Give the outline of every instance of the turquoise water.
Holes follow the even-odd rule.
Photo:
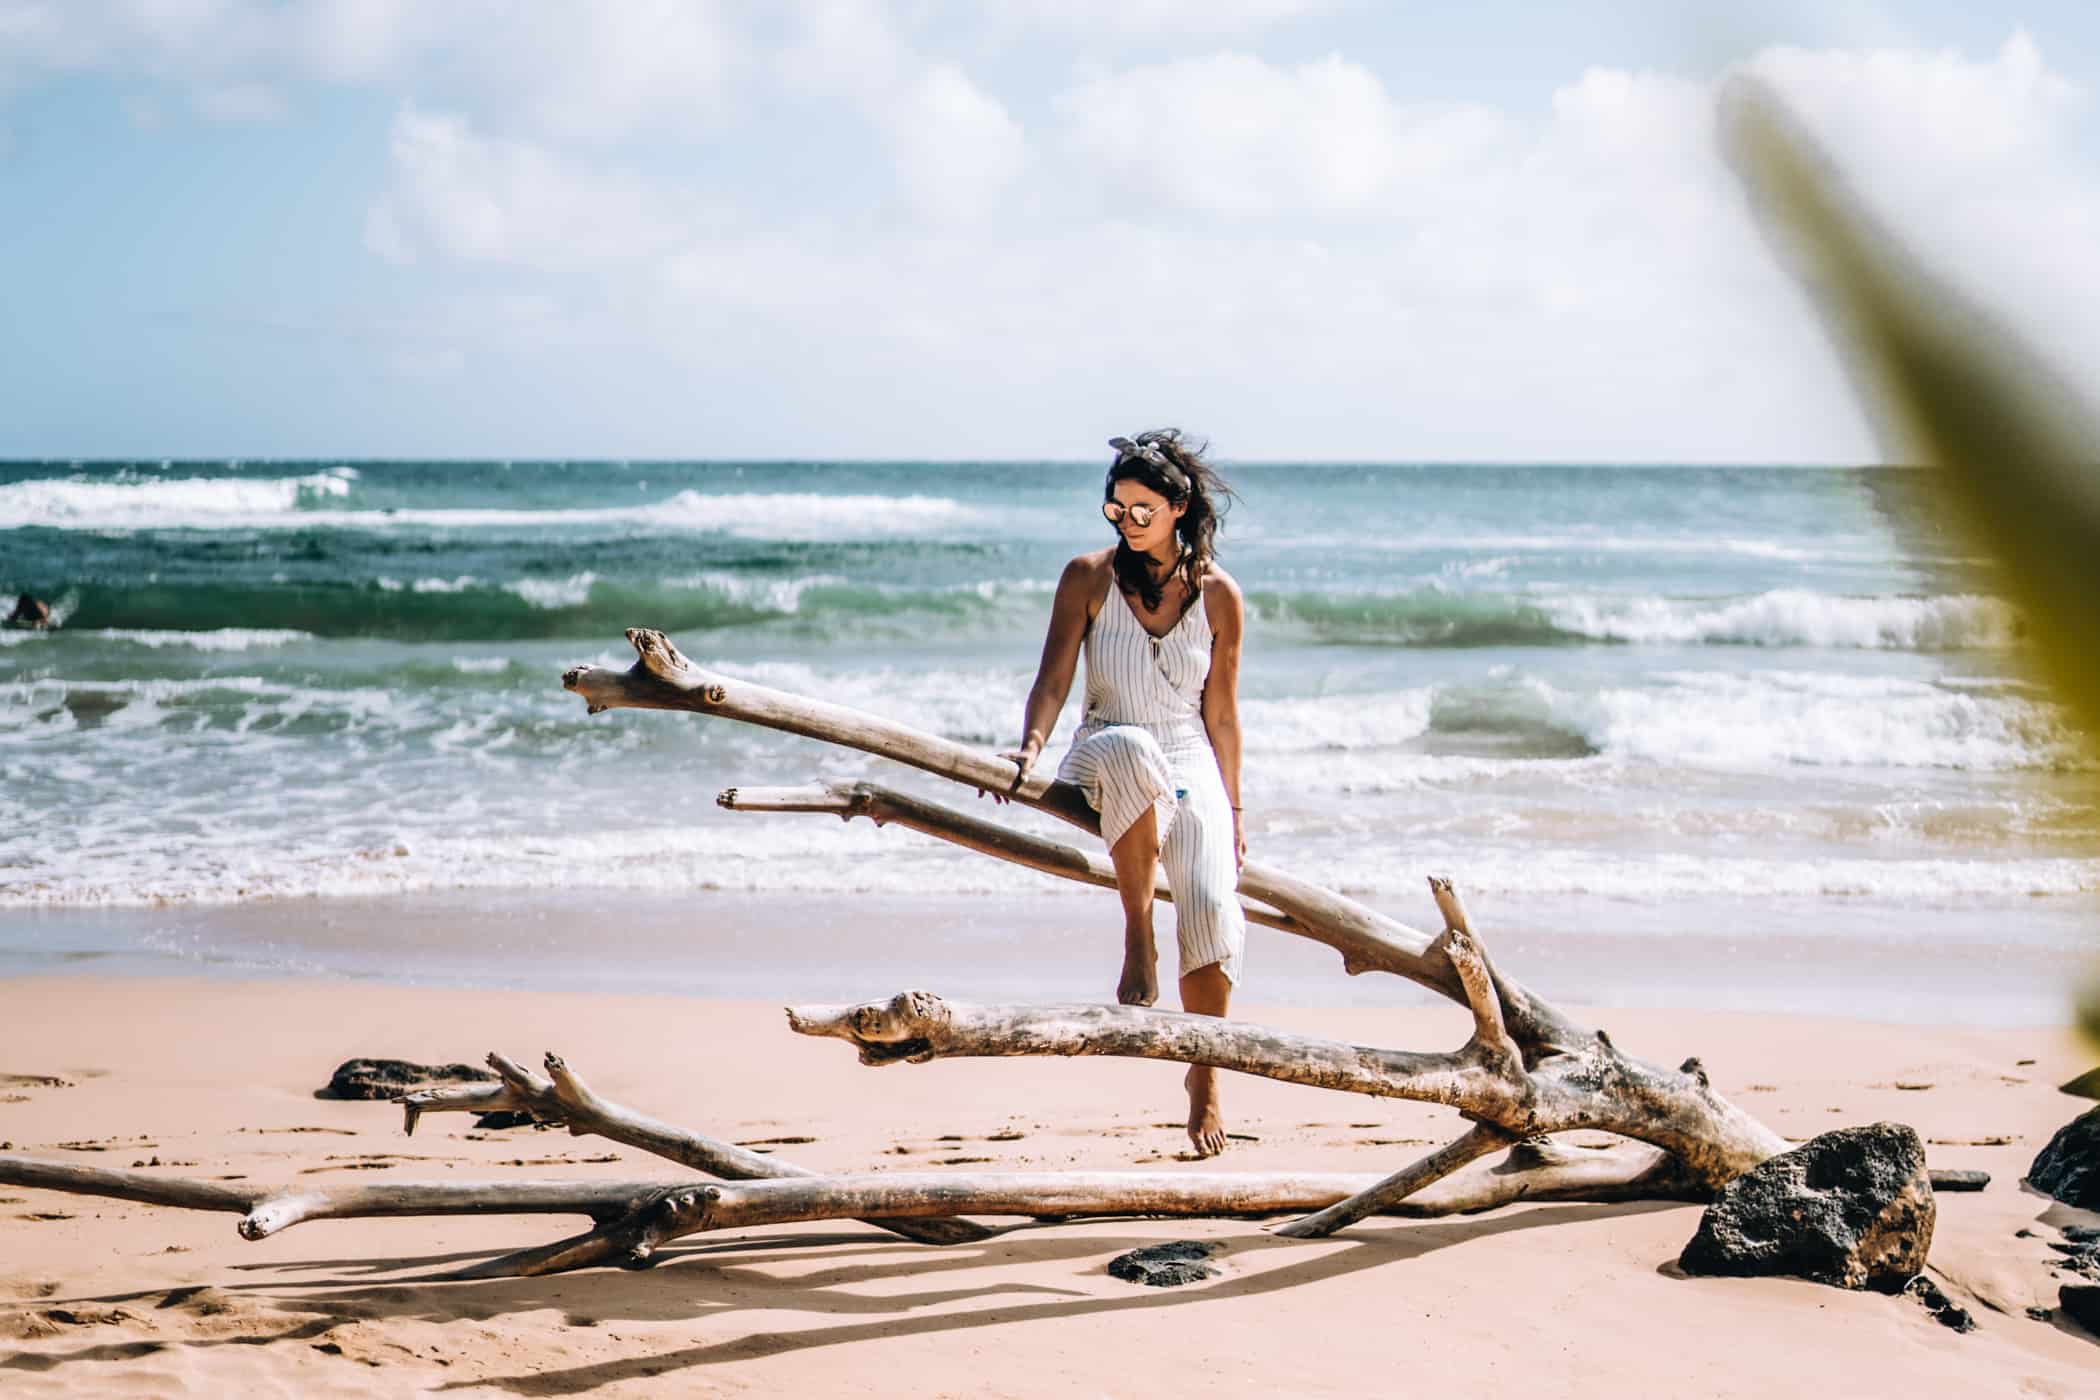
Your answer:
[[[854,463],[56,463],[0,464],[0,608],[23,590],[53,602],[63,625],[52,633],[0,632],[0,908],[62,910],[439,891],[684,890],[1009,894],[1061,887],[906,833],[717,809],[722,786],[873,775],[927,792],[940,786],[865,758],[732,724],[633,711],[590,717],[557,678],[572,663],[628,664],[623,627],[662,626],[692,656],[731,673],[877,711],[987,749],[1013,742],[1059,567],[1073,553],[1107,543],[1099,465]],[[1887,470],[1374,466],[1242,466],[1221,552],[1251,602],[1243,697],[1250,838],[1261,858],[1370,897],[1416,896],[1423,872],[1449,871],[1485,897],[1582,899],[1656,908],[1699,899],[1833,901],[1886,914],[2023,898],[2063,913],[2100,888],[2091,771],[2056,709],[2016,674],[2020,619],[1994,596],[1992,570],[1918,528],[1910,475]]]

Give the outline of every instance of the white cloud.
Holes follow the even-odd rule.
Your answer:
[[[1501,123],[1484,109],[1455,106],[1408,109],[1393,100],[1375,74],[1336,55],[1284,69],[1244,53],[1222,53],[1101,74],[1055,99],[1072,150],[1118,185],[1126,208],[1137,214],[1149,200],[1163,200],[1212,214],[1293,214],[1361,209],[1385,199],[1399,179],[1422,180],[1475,161],[1498,136]]]
[[[283,116],[286,110],[284,98],[273,88],[255,84],[232,84],[198,90],[193,100],[200,114],[213,121],[229,123],[273,121]]]
[[[1011,30],[1043,30],[1068,33],[1096,43],[1105,36],[1121,40],[1166,38],[1178,41],[1248,35],[1281,24],[1337,10],[1337,0],[995,0],[984,7],[991,24]]]
[[[901,101],[886,114],[899,180],[919,211],[939,221],[980,219],[993,211],[1025,165],[1027,154],[1024,133],[999,102],[974,84],[963,71],[945,64],[929,67],[905,92]]]
[[[410,261],[419,245],[462,261],[564,266],[626,262],[668,252],[699,218],[697,209],[678,195],[559,155],[531,142],[486,138],[461,116],[406,108],[396,116],[390,137],[395,180],[389,192],[366,212],[366,247],[393,262]]]
[[[863,0],[808,0],[796,8],[794,29],[774,68],[786,90],[808,99],[844,102],[883,138],[900,191],[913,212],[936,223],[973,221],[993,211],[1028,163],[1027,135],[1005,106],[956,65],[927,58],[909,45],[886,7]]]
[[[1025,452],[1162,417],[1213,430],[1228,453],[1259,455],[1793,459],[1867,456],[1867,431],[1796,287],[1774,266],[1713,146],[1715,78],[1599,67],[1575,73],[1546,101],[1511,107],[1414,101],[1359,54],[1283,61],[1260,52],[1259,34],[1323,7],[1284,0],[1021,0],[996,8],[803,0],[790,7],[638,0],[619,5],[388,0],[150,0],[94,6],[0,0],[0,70],[117,72],[146,112],[193,106],[257,118],[306,80],[379,85],[412,94],[390,122],[388,183],[363,206],[365,248],[422,270],[400,284],[445,288],[451,261],[476,266],[455,284],[538,299],[530,319],[479,311],[414,336],[398,373],[475,375],[495,360],[611,346],[690,371],[717,403],[774,402],[781,451]],[[2100,380],[2090,326],[2100,315],[2100,185],[2070,140],[2085,98],[2019,33],[1991,55],[1892,46],[1769,50],[1748,62],[1794,101],[1880,210]],[[1030,68],[985,56],[983,43],[1022,34],[1054,51]],[[1145,47],[1158,61],[1081,66],[1077,51]]]
[[[511,114],[539,132],[575,139],[602,140],[647,127],[687,127],[716,115],[725,83],[741,61],[743,38],[727,18],[729,0],[627,0],[599,6],[563,0],[303,0],[120,0],[104,4],[57,0],[0,0],[0,73],[100,71],[163,81],[193,90],[196,106],[211,117],[246,103],[240,119],[252,119],[260,84],[302,79],[349,83],[404,83]]]

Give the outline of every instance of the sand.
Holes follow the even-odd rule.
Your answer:
[[[853,1224],[783,1227],[679,1242],[656,1269],[476,1283],[437,1278],[468,1260],[570,1233],[564,1218],[314,1222],[254,1245],[237,1238],[232,1218],[0,1187],[0,1393],[14,1395],[789,1394],[1032,1396],[1180,1394],[1725,1395],[2087,1395],[2100,1386],[2100,1348],[2074,1325],[2024,1314],[2055,1302],[2054,1225],[2090,1218],[2021,1188],[2018,1177],[2048,1134],[2087,1105],[2053,1088],[2089,1062],[2068,1034],[1640,1008],[1589,1012],[1630,1052],[1667,1062],[1698,1053],[1721,1088],[1794,1137],[1887,1118],[1914,1125],[1939,1166],[1988,1169],[1987,1192],[1941,1196],[1934,1273],[1982,1323],[1971,1336],[1946,1332],[1914,1300],[1843,1292],[1797,1281],[1685,1279],[1672,1265],[1699,1218],[1693,1205],[1536,1205],[1450,1221],[1373,1220],[1327,1242],[1285,1242],[1251,1222],[1117,1222],[1026,1230],[982,1244],[933,1250]],[[1176,1166],[1176,1067],[1111,1061],[967,1061],[867,1070],[843,1046],[790,1035],[775,1005],[682,998],[418,988],[329,980],[253,982],[55,977],[0,980],[0,1125],[12,1148],[92,1164],[276,1183],[319,1179],[683,1175],[678,1169],[554,1131],[484,1132],[445,1116],[404,1138],[395,1108],[312,1098],[336,1062],[359,1054],[450,1061],[558,1049],[610,1097],[729,1139],[756,1140],[813,1169]],[[1455,1130],[1450,1113],[1229,1076],[1233,1166],[1385,1171]],[[1431,1047],[1464,1038],[1453,1008],[1248,1008],[1245,1018],[1389,1045]],[[1175,1238],[1220,1242],[1223,1276],[1185,1289],[1145,1290],[1109,1277],[1104,1265],[1122,1250]]]

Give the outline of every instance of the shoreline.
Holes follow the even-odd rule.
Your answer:
[[[0,977],[324,978],[402,986],[672,993],[701,998],[857,1000],[918,986],[967,1000],[1108,1000],[1120,954],[1120,918],[1112,893],[1051,884],[1037,896],[575,891],[465,891],[118,909],[0,909]],[[1709,899],[1636,905],[1602,898],[1520,900],[1473,896],[1468,903],[1497,963],[1556,1002],[1761,1013],[1822,1013],[1911,1025],[2054,1026],[2067,1018],[2075,989],[2100,971],[2089,900],[1906,906],[1866,901]],[[1425,1006],[1434,998],[1395,977],[1348,977],[1328,948],[1253,926],[1240,998],[1281,1006]],[[1419,901],[1373,900],[1375,907],[1419,928],[1437,917],[1426,895]],[[1158,935],[1165,965],[1173,963],[1172,913],[1162,912]]]
[[[680,1241],[656,1268],[469,1283],[437,1277],[475,1258],[572,1233],[561,1218],[318,1221],[253,1245],[236,1239],[230,1218],[13,1188],[0,1191],[0,1371],[11,1394],[101,1395],[121,1381],[145,1392],[394,1394],[463,1387],[492,1394],[651,1394],[667,1373],[690,1385],[779,1392],[1041,1396],[1225,1384],[1304,1394],[1362,1394],[1373,1375],[1427,1385],[1463,1365],[1476,1393],[1769,1395],[1796,1381],[1802,1355],[1842,1394],[2078,1394],[2090,1382],[2095,1342],[2066,1323],[2029,1320],[2024,1308],[2054,1304],[2053,1225],[2098,1219],[2027,1192],[2017,1179],[2048,1134],[2087,1105],[2053,1088],[2092,1060],[2066,1033],[1616,1006],[1591,1008],[1629,1053],[1660,1061],[1698,1053],[1724,1092],[1789,1137],[1888,1118],[1916,1126],[1934,1165],[1989,1170],[1987,1192],[1941,1197],[1933,1276],[1981,1320],[1975,1335],[1946,1333],[1910,1298],[1846,1293],[1788,1279],[1684,1279],[1671,1263],[1698,1222],[1696,1205],[1512,1205],[1471,1218],[1370,1221],[1330,1241],[1285,1242],[1250,1221],[1105,1221],[1026,1230],[980,1245],[934,1251],[856,1225],[788,1226]],[[287,1183],[303,1180],[685,1176],[680,1168],[556,1131],[479,1132],[466,1117],[431,1118],[409,1139],[390,1105],[312,1099],[341,1058],[378,1055],[442,1062],[557,1049],[604,1094],[664,1120],[767,1147],[810,1169],[1386,1170],[1454,1131],[1449,1111],[1227,1075],[1232,1151],[1218,1163],[1179,1161],[1178,1066],[1114,1060],[964,1060],[870,1071],[843,1046],[790,1034],[775,1002],[297,980],[0,977],[0,1072],[63,1079],[68,1087],[13,1087],[0,1105],[0,1138],[35,1154],[118,1168],[158,1158],[169,1173]],[[1467,1016],[1457,1007],[1293,1007],[1247,1000],[1245,1019],[1388,1046],[1426,1049],[1464,1038]],[[1113,1254],[1171,1238],[1218,1242],[1224,1277],[1189,1289],[1137,1289],[1104,1273]],[[1635,1316],[1657,1344],[1599,1349]],[[1541,1357],[1583,1355],[1582,1372],[1541,1376]],[[1695,1352],[1661,1344],[1667,1336],[1700,1336]]]

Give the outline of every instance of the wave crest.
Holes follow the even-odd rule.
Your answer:
[[[1736,598],[1480,593],[1430,588],[1401,593],[1378,594],[1250,592],[1250,610],[1259,622],[1307,631],[1322,641],[1414,647],[1558,646],[1606,643],[1931,651],[2012,648],[2025,630],[2019,612],[1999,599],[1981,596],[1836,595],[1789,589]]]

